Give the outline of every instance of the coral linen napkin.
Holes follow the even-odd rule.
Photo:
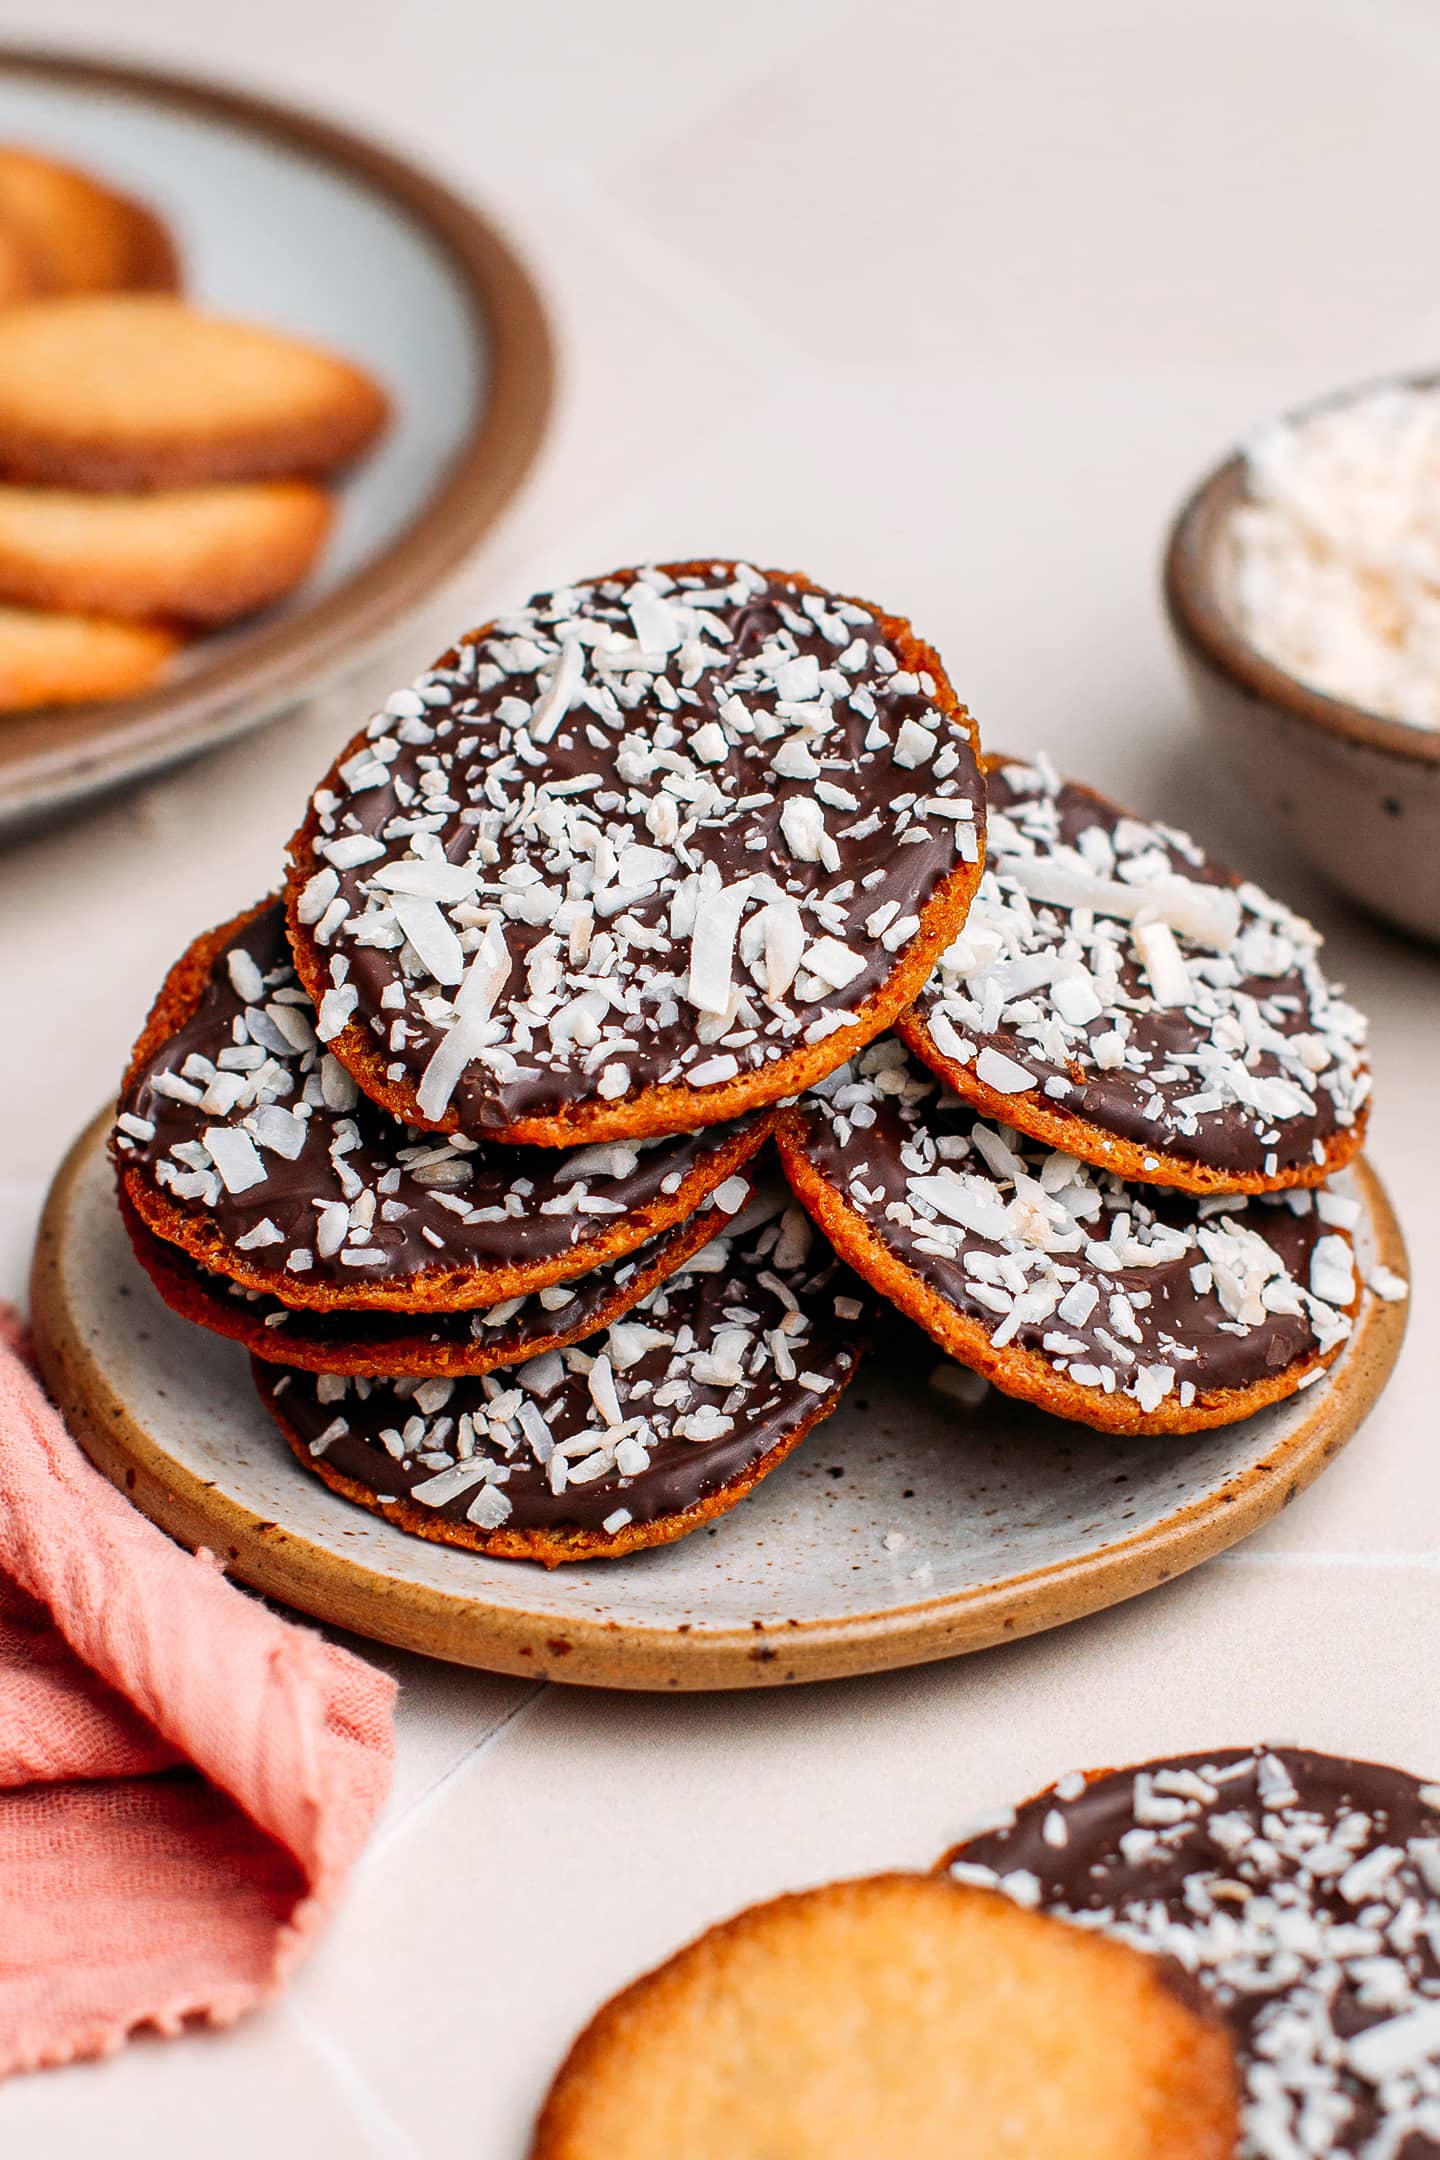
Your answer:
[[[141,1516],[86,1462],[24,1362],[18,1325],[0,1306],[0,2075],[111,2051],[143,2022],[171,2032],[193,2014],[227,2023],[281,1985],[337,1899],[389,1786],[393,1682],[230,1586],[211,1558],[187,1554]]]

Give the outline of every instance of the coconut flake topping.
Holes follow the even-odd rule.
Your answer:
[[[1224,883],[1188,837],[1168,827],[1135,819],[1061,780],[1043,757],[1032,765],[1009,763],[991,775],[986,872],[965,924],[920,996],[918,1009],[940,1059],[992,1089],[1070,1112],[1105,1133],[1226,1170],[1272,1175],[1323,1160],[1328,1136],[1352,1127],[1369,1093],[1363,1017],[1328,984],[1318,964],[1319,938],[1311,926],[1253,885]]]
[[[498,1128],[586,1101],[615,1102],[655,1084],[702,1088],[755,1073],[844,1026],[887,980],[943,880],[980,859],[983,788],[971,742],[931,673],[904,668],[885,621],[867,607],[740,564],[703,573],[653,569],[545,596],[491,626],[390,702],[314,799],[314,840],[302,866],[297,915],[341,997],[322,1014],[327,1041],[358,1017],[426,1121]]]
[[[1079,1387],[1131,1398],[1147,1414],[1173,1399],[1185,1410],[1207,1389],[1238,1387],[1290,1366],[1302,1368],[1337,1351],[1348,1337],[1356,1287],[1348,1229],[1325,1227],[1311,1193],[1194,1196],[1133,1185],[991,1122],[952,1095],[893,1038],[884,1038],[802,1099],[807,1155],[900,1261],[963,1313],[981,1322],[996,1350],[1012,1343],[1041,1355]]]

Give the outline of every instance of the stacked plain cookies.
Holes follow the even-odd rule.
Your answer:
[[[131,1061],[113,1139],[124,1213],[141,1260],[172,1307],[252,1350],[260,1393],[301,1461],[339,1492],[426,1537],[553,1564],[673,1540],[734,1504],[835,1404],[857,1364],[875,1291],[999,1387],[1101,1428],[1180,1431],[1241,1416],[1316,1377],[1345,1341],[1359,1294],[1350,1240],[1357,1207],[1323,1182],[1360,1144],[1367,1088],[1359,1020],[1323,979],[1308,926],[1207,863],[1184,837],[1122,814],[1036,765],[992,764],[988,785],[973,726],[935,653],[900,619],[787,574],[708,560],[628,571],[544,596],[465,639],[364,727],[321,782],[294,839],[285,891],[195,942],[172,971]]]
[[[0,149],[0,711],[134,695],[155,683],[187,637],[246,616],[288,594],[311,570],[332,524],[332,501],[320,482],[355,461],[386,424],[386,398],[369,377],[340,358],[252,326],[199,313],[179,298],[179,255],[156,215],[88,175],[20,150]]]

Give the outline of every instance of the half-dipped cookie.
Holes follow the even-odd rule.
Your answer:
[[[197,940],[171,971],[130,1062],[112,1141],[123,1194],[147,1227],[213,1271],[299,1308],[430,1312],[489,1305],[576,1277],[631,1252],[708,1202],[738,1211],[749,1193],[740,1171],[761,1145],[772,1121],[765,1113],[712,1131],[573,1151],[517,1149],[409,1130],[367,1100],[317,1037],[315,1010],[295,977],[279,903],[272,900]]]
[[[790,1206],[728,1240],[723,1264],[683,1267],[602,1334],[480,1378],[379,1380],[295,1371],[255,1361],[256,1385],[301,1462],[339,1493],[428,1539],[545,1564],[610,1557],[675,1540],[730,1509],[834,1408],[857,1363],[866,1302],[860,1288],[814,1235],[801,1210]]]
[[[1230,1422],[1293,1392],[1336,1356],[1349,1335],[1358,1289],[1349,1235],[1359,1204],[1326,1190],[1269,1196],[1194,1195],[1133,1185],[982,1118],[889,1037],[785,1113],[776,1138],[791,1185],[847,1262],[955,1357],[1008,1393],[1105,1431],[1183,1431]]]
[[[1123,1770],[1073,1774],[1024,1804],[1011,1820],[966,1839],[941,1864],[963,1884],[998,1888],[1020,1903],[1175,1959],[1221,2010],[1234,2032],[1244,2086],[1240,2154],[1247,2160],[1314,2154],[1363,2156],[1363,2160],[1440,2160],[1440,1787],[1391,1768],[1284,1746],[1190,1755]]]
[[[1321,1182],[1356,1152],[1363,1136],[1370,1080],[1364,1057],[1365,1020],[1324,977],[1315,929],[1279,902],[1218,866],[1183,833],[1124,811],[1086,788],[1059,779],[1049,763],[993,758],[989,764],[987,870],[967,921],[898,1027],[918,1054],[986,1115],[1125,1177],[1192,1190],[1254,1191]]]
[[[487,1372],[581,1340],[619,1318],[684,1263],[694,1270],[725,1264],[723,1235],[738,1218],[712,1198],[688,1218],[628,1253],[577,1278],[472,1310],[413,1312],[297,1307],[205,1268],[179,1246],[151,1233],[122,1194],[121,1212],[136,1255],[166,1304],[201,1327],[241,1343],[261,1359],[312,1371],[418,1378]],[[729,1203],[737,1181],[750,1191],[749,1165],[727,1181]]]
[[[548,1145],[684,1131],[770,1104],[824,1076],[907,1005],[959,928],[981,872],[984,791],[973,727],[935,655],[902,620],[784,573],[699,561],[629,571],[546,595],[465,639],[412,687],[397,692],[329,771],[291,845],[288,914],[300,977],[319,1007],[319,1034],[372,1097],[416,1124]]]

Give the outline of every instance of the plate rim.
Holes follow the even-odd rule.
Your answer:
[[[846,1677],[918,1665],[1008,1642],[1090,1615],[1170,1580],[1259,1529],[1317,1477],[1360,1427],[1389,1377],[1403,1341],[1410,1303],[1363,1293],[1359,1323],[1330,1380],[1318,1384],[1310,1412],[1271,1452],[1203,1500],[1187,1502],[1160,1522],[1082,1555],[961,1591],[850,1616],[705,1630],[546,1614],[436,1590],[343,1558],[245,1506],[169,1456],[111,1388],[62,1292],[66,1218],[75,1187],[105,1144],[111,1112],[106,1109],[78,1136],[55,1175],[42,1216],[32,1276],[31,1314],[40,1371],[72,1432],[96,1466],[172,1537],[218,1552],[228,1571],[248,1585],[325,1622],[403,1649],[514,1676],[648,1692],[736,1690]],[[1408,1275],[1404,1238],[1376,1171],[1361,1156],[1353,1164],[1381,1262]]]
[[[372,652],[404,614],[435,590],[494,525],[525,479],[547,434],[555,400],[556,341],[538,283],[500,228],[445,183],[376,139],[302,107],[198,76],[93,54],[0,42],[0,74],[110,92],[223,122],[339,170],[404,213],[446,258],[463,293],[471,336],[483,335],[488,364],[485,395],[470,430],[429,496],[376,555],[294,617],[260,627],[212,664],[139,697],[97,703],[95,736],[60,750],[41,748],[0,767],[0,824],[52,815],[88,796],[220,744],[278,716],[287,699],[318,690]]]

